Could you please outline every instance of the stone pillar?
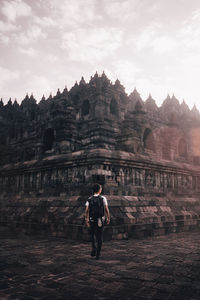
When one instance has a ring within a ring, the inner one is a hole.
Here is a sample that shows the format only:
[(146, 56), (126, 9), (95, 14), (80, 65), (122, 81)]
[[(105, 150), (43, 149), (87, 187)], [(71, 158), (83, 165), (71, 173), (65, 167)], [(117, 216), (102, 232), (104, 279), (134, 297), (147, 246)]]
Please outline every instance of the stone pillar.
[(194, 192), (195, 190), (196, 192), (197, 188), (196, 176), (192, 176), (192, 188)]
[(200, 189), (200, 176), (197, 176), (197, 191), (199, 191)]
[(120, 185), (124, 185), (124, 173), (122, 168), (120, 168), (119, 175), (119, 179)]
[(160, 172), (160, 177), (159, 175), (160, 179), (160, 187), (163, 191), (164, 189), (164, 176), (163, 172)]
[(174, 173), (171, 173), (171, 187), (173, 191), (174, 189)]
[(159, 172), (155, 171), (155, 185), (156, 189), (160, 189), (160, 181)]
[(143, 188), (145, 185), (145, 170), (141, 169), (140, 172), (140, 184)]
[(165, 191), (167, 188), (167, 173), (163, 173), (163, 187)]
[(176, 174), (173, 174), (173, 186), (175, 190), (177, 187), (177, 179)]
[(137, 186), (141, 186), (140, 170), (139, 169), (135, 169), (135, 185)]
[(179, 173), (177, 177), (178, 181), (178, 190), (181, 191), (182, 191), (182, 177)]

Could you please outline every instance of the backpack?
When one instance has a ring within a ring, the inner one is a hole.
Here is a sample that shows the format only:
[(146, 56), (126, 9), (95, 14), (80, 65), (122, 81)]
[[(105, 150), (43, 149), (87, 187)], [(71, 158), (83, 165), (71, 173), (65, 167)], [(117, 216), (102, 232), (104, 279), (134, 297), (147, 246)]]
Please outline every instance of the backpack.
[(105, 213), (104, 212), (104, 208), (103, 197), (99, 196), (93, 196), (88, 199), (89, 205), (89, 216), (90, 220), (96, 220), (103, 217)]

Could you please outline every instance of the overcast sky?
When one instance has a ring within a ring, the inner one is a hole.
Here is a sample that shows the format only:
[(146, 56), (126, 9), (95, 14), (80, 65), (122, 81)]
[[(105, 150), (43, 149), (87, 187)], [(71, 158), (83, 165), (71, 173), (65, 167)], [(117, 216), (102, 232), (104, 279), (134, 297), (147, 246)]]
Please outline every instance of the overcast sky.
[(150, 92), (159, 106), (169, 93), (172, 96), (173, 92), (180, 102), (184, 99), (191, 109), (195, 102), (200, 110), (200, 0), (194, 0), (0, 0), (0, 94), (5, 104), (9, 97), (16, 98), (20, 103), (27, 93), (33, 93), (38, 102), (44, 94), (47, 98), (51, 91), (54, 96), (58, 88), (62, 89), (66, 86), (70, 89), (77, 79), (78, 83), (83, 75), (87, 82), (96, 71), (100, 74), (104, 71), (113, 82), (118, 78), (124, 86), (128, 94), (136, 87), (144, 101)]

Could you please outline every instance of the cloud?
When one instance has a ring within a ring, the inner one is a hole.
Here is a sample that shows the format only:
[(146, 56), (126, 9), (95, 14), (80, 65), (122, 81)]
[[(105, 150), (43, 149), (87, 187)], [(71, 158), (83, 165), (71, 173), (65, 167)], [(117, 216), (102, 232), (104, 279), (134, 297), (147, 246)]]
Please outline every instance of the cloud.
[(52, 84), (50, 80), (43, 76), (34, 75), (30, 74), (28, 81), (26, 85), (26, 88), (29, 94), (32, 93), (33, 93), (36, 99), (40, 99), (41, 98), (43, 94), (49, 95), (52, 91)]
[(75, 61), (80, 61), (84, 62), (86, 61), (92, 63), (100, 60), (106, 57), (114, 54), (114, 52), (121, 46), (122, 33), (114, 28), (95, 28), (90, 30), (83, 28), (84, 29), (79, 29), (63, 34), (63, 39), (61, 47), (68, 50), (68, 59)]
[(46, 16), (42, 17), (34, 16), (33, 19), (33, 23), (42, 27), (52, 27), (57, 25), (57, 22), (50, 17), (48, 16), (47, 18)]
[(183, 24), (183, 26), (181, 27), (179, 35), (182, 42), (187, 49), (192, 50), (196, 52), (199, 52), (200, 48), (200, 42), (199, 38), (200, 34), (200, 9), (196, 9), (198, 10), (194, 10), (192, 14), (188, 17)]
[(98, 14), (96, 10), (96, 5), (97, 1), (95, 0), (63, 0), (62, 2), (59, 0), (51, 0), (51, 9), (54, 13), (54, 17), (56, 18), (57, 23), (59, 27), (63, 28), (67, 26), (76, 27), (76, 28), (80, 26), (80, 24), (88, 25), (97, 20), (102, 18)]
[(118, 19), (123, 22), (125, 22), (129, 20), (133, 20), (136, 16), (137, 15), (136, 10), (136, 6), (138, 2), (138, 0), (131, 0), (133, 1), (125, 0), (124, 1), (118, 0), (110, 0), (112, 1), (103, 0), (103, 4), (104, 10), (109, 17), (111, 18)]
[(16, 71), (12, 71), (6, 68), (0, 66), (0, 88), (3, 88), (7, 81), (8, 82), (12, 80), (18, 79), (19, 77), (19, 73)]
[(7, 36), (1, 33), (0, 34), (0, 43), (5, 44), (3, 45), (8, 45), (10, 42), (10, 38)]
[(128, 92), (130, 92), (134, 89), (137, 77), (138, 77), (142, 70), (135, 62), (132, 62), (128, 60), (118, 60), (114, 62), (113, 67), (114, 71), (112, 72), (115, 74), (114, 77), (119, 79), (123, 84), (126, 88)]
[(29, 28), (26, 32), (21, 32), (20, 34), (16, 35), (15, 34), (15, 38), (16, 42), (22, 45), (27, 45), (38, 40), (40, 38), (46, 38), (46, 33), (38, 26), (34, 25), (30, 27)]
[(178, 48), (180, 45), (180, 41), (179, 41), (172, 36), (166, 33), (165, 34), (161, 24), (156, 22), (153, 22), (141, 31), (138, 35), (138, 36), (129, 40), (129, 43), (135, 44), (136, 47), (138, 51), (145, 50), (148, 48), (152, 50), (157, 54), (163, 54), (171, 52)]
[(11, 22), (15, 22), (18, 17), (25, 17), (30, 15), (31, 13), (31, 8), (28, 4), (21, 0), (12, 0), (8, 1), (4, 1), (2, 6), (1, 10), (4, 16)]
[(21, 53), (29, 56), (32, 57), (36, 56), (37, 52), (36, 50), (31, 47), (29, 48), (19, 48), (19, 52), (21, 52)]
[(176, 50), (179, 46), (180, 45), (178, 41), (171, 37), (167, 36), (159, 36), (154, 39), (151, 44), (150, 44), (153, 49), (155, 53), (162, 54)]
[(135, 43), (137, 50), (143, 50), (144, 48), (152, 46), (152, 42), (155, 38), (155, 35), (156, 37), (158, 31), (161, 26), (161, 24), (153, 22), (153, 23), (150, 24), (139, 33), (136, 37), (129, 39), (129, 41), (127, 42)]
[(18, 28), (17, 26), (11, 23), (5, 22), (4, 22), (0, 20), (0, 43), (4, 45), (8, 45), (9, 44), (11, 40), (10, 35), (13, 33), (11, 32), (15, 32)]
[(59, 61), (59, 57), (55, 55), (51, 54), (47, 54), (46, 58), (48, 58), (46, 59), (52, 63), (57, 62)]
[(175, 64), (172, 66), (168, 67), (167, 73), (168, 77), (168, 82), (169, 86), (173, 87), (173, 91), (180, 99), (184, 98), (189, 106), (192, 107), (192, 103), (194, 103), (194, 101), (199, 102), (199, 88), (200, 66), (200, 55), (195, 56), (189, 55), (187, 57), (183, 56), (180, 57), (180, 64)]
[(27, 37), (31, 39), (38, 39), (39, 37), (43, 37), (47, 36), (45, 34), (40, 27), (36, 26), (32, 26), (27, 32)]
[(194, 21), (198, 21), (199, 23), (200, 19), (200, 9), (197, 9), (193, 11), (192, 14), (191, 19)]
[(4, 33), (12, 31), (15, 31), (17, 28), (18, 27), (10, 23), (6, 23), (0, 20), (0, 32), (4, 32)]

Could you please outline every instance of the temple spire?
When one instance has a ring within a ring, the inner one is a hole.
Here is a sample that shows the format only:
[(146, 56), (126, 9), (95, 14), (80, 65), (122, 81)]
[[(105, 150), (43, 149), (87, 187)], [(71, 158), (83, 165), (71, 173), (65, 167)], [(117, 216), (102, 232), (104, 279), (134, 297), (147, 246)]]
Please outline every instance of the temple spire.
[(158, 107), (155, 100), (152, 98), (152, 97), (150, 93), (146, 101), (145, 102), (145, 107), (147, 110), (148, 111), (157, 111), (158, 109)]
[(84, 77), (82, 76), (80, 81), (79, 84), (81, 85), (85, 85), (86, 83)]
[(34, 97), (32, 92), (31, 95), (29, 99), (32, 100), (34, 100)]
[(124, 92), (125, 90), (124, 86), (123, 86), (119, 80), (118, 78), (115, 82), (114, 86), (117, 90), (122, 91)]
[(190, 110), (184, 99), (183, 100), (181, 104), (181, 113), (183, 114), (187, 114), (191, 111)]
[(142, 100), (139, 93), (138, 92), (136, 88), (136, 86), (133, 91), (130, 95), (130, 97), (129, 95), (130, 99), (136, 101), (141, 100), (142, 102)]
[(54, 97), (52, 97), (52, 93), (50, 93), (48, 100), (50, 100)]
[(62, 93), (63, 95), (67, 95), (68, 94), (68, 90), (66, 85), (65, 84), (65, 88), (64, 88)]
[(60, 92), (59, 88), (58, 88), (56, 96), (60, 96), (61, 93)]
[(94, 78), (98, 78), (99, 76), (98, 77), (98, 73), (97, 70), (94, 76)]
[(26, 95), (24, 99), (25, 100), (29, 100), (29, 96), (27, 92)]
[(12, 101), (10, 97), (9, 100), (7, 104), (10, 105), (12, 105)]
[(200, 113), (195, 104), (194, 105), (191, 111), (191, 112), (193, 115), (194, 116), (198, 118), (200, 114)]

